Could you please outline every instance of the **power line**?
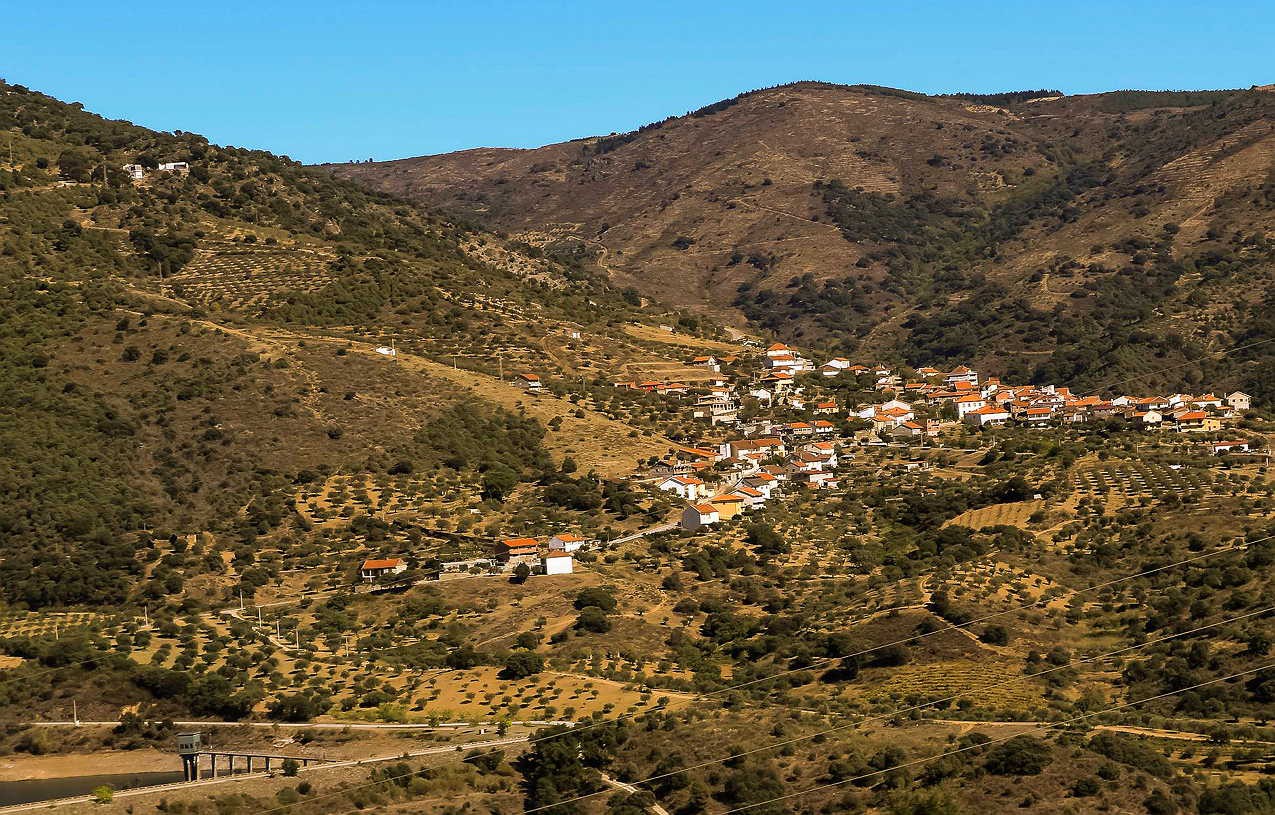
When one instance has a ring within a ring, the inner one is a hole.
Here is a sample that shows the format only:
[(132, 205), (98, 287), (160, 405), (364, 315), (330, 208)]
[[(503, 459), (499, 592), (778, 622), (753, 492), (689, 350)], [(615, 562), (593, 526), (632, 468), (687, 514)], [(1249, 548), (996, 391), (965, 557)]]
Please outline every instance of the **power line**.
[(925, 757), (861, 775), (836, 781), (728, 810), (723, 815), (742, 812), (769, 804), (787, 800), (823, 790), (862, 780), (893, 771), (910, 767), (1010, 740), (1026, 733), (1043, 731), (1073, 724), (1080, 721), (1146, 703), (1170, 697), (1211, 685), (1232, 680), (1275, 668), (1274, 662), (1259, 667), (1203, 682), (1187, 687), (1077, 716), (1066, 720), (1035, 726), (1016, 734), (966, 746), (935, 755)]
[[(761, 746), (720, 758), (704, 761), (671, 771), (628, 782), (633, 785), (646, 784), (698, 769), (723, 763), (758, 753), (781, 748), (850, 728), (859, 728), (869, 723), (889, 720), (916, 711), (955, 700), (974, 692), (994, 690), (1064, 670), (1074, 665), (1100, 661), (1164, 642), (1194, 635), (1206, 630), (1275, 612), (1275, 605), (1263, 609), (1188, 630), (1056, 666), (1034, 673), (1013, 677), (993, 684), (967, 689), (960, 693), (914, 705), (887, 713), (877, 714), (852, 722)], [(527, 814), (595, 797), (609, 791), (603, 790), (525, 810)]]
[[(1110, 707), (1061, 721), (1035, 726), (1012, 736), (999, 738), (915, 760), (851, 778), (844, 779), (764, 801), (757, 802), (722, 813), (726, 815), (781, 801), (868, 778), (888, 772), (920, 764), (1005, 741), (1028, 732), (1036, 732), (1069, 725), (1086, 719), (1169, 697), (1214, 684), (1261, 672), (1275, 667), (1275, 663), (1271, 663), (1224, 677), (1213, 679), (1191, 686)], [(306, 799), (312, 801), (333, 797), (410, 776), (410, 774), (391, 774), (380, 780), (361, 784)], [(285, 804), (261, 811), (258, 815), (265, 815), (290, 809), (294, 804)], [(526, 810), (532, 812), (551, 808), (570, 801), (564, 801)], [(526, 744), (535, 744), (538, 739), (530, 739)], [(489, 754), (493, 751), (477, 755)]]
[[(1220, 554), (1244, 550), (1256, 544), (1275, 539), (1274, 534), (1262, 538), (1215, 550), (1199, 555), (1078, 590), (1073, 594), (1083, 594), (1201, 560)], [(1036, 601), (960, 624), (881, 645), (856, 653), (834, 658), (822, 658), (815, 663), (824, 663), (869, 653), (890, 646), (923, 639), (936, 633), (964, 628), (985, 620), (1037, 606), (1044, 601)], [(643, 715), (647, 715), (666, 708), (669, 704), (660, 704), (640, 713), (624, 713), (610, 720), (595, 720), (580, 726), (531, 738), (525, 743), (530, 746), (572, 734), (577, 734), (608, 724)], [(807, 668), (789, 670), (711, 691), (702, 696), (709, 697), (725, 693), (802, 670)], [(284, 805), (276, 808), (263, 811), (262, 815), (286, 809), (292, 805)], [(476, 755), (488, 755), (496, 751), (489, 750)], [(375, 782), (361, 786), (374, 786)]]

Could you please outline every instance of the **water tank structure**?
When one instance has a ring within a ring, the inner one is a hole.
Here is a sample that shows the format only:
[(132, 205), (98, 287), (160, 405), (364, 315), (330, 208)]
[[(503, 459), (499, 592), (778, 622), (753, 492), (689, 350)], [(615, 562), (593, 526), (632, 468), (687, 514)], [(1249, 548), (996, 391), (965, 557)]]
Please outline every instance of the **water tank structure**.
[(183, 767), (183, 776), (185, 781), (195, 781), (199, 779), (199, 768), (198, 759), (202, 744), (201, 734), (197, 732), (191, 733), (179, 733), (176, 738), (177, 744), (177, 750), (181, 758)]

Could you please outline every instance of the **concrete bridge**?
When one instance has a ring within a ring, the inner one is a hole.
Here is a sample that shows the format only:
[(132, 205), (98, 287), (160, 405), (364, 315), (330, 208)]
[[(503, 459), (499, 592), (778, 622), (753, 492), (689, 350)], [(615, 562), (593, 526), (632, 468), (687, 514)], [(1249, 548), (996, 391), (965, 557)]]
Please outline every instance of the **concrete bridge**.
[(182, 753), (184, 775), (187, 781), (201, 780), (201, 756), (208, 756), (209, 762), (210, 778), (219, 778), (219, 758), (225, 758), (225, 774), (233, 776), (236, 772), (235, 759), (241, 759), (243, 763), (242, 771), (250, 774), (254, 772), (254, 761), (258, 762), (258, 769), (267, 773), (271, 771), (272, 762), (282, 763), (288, 760), (294, 761), (301, 767), (307, 767), (311, 763), (330, 763), (331, 760), (317, 757), (297, 756), (229, 750), (216, 750), (210, 749), (192, 753)]

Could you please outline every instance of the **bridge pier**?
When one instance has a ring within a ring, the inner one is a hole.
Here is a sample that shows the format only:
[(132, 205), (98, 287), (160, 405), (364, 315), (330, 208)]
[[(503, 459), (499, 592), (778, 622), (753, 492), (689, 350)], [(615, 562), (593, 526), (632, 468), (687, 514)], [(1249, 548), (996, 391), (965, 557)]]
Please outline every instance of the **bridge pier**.
[[(201, 780), (200, 756), (207, 755), (209, 759), (209, 778), (216, 778), (235, 775), (236, 770), (236, 758), (244, 759), (240, 769), (250, 773), (264, 765), (264, 771), (269, 773), (277, 762), (290, 759), (296, 762), (302, 767), (307, 767), (312, 763), (321, 764), (329, 759), (317, 757), (275, 755), (254, 753), (209, 750), (196, 753), (182, 755), (184, 780), (189, 781)], [(224, 758), (224, 765), (218, 760)]]

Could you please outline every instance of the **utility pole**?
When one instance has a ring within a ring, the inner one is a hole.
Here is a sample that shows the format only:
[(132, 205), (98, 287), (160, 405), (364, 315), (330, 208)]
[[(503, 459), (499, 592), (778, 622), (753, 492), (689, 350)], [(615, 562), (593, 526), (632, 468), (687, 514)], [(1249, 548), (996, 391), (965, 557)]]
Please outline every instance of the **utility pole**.
[(73, 698), (73, 720), (74, 726), (78, 727), (80, 726), (80, 722), (78, 718), (78, 707), (77, 700)]

